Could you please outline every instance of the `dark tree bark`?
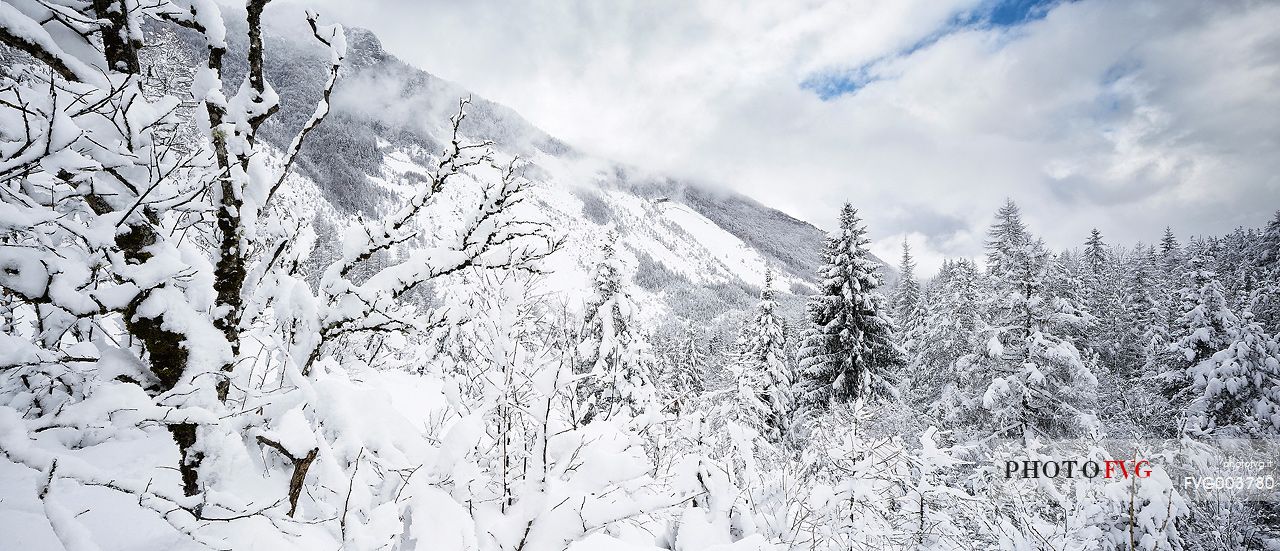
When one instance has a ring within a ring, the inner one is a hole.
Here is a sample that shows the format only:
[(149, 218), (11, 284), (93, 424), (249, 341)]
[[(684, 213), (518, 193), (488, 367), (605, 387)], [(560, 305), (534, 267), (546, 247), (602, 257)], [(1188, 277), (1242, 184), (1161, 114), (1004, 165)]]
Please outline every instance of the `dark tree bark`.
[(141, 73), (138, 51), (142, 44), (132, 39), (129, 35), (127, 8), (121, 0), (93, 0), (93, 8), (98, 19), (104, 22), (100, 34), (102, 39), (104, 55), (109, 68), (114, 71), (132, 74)]

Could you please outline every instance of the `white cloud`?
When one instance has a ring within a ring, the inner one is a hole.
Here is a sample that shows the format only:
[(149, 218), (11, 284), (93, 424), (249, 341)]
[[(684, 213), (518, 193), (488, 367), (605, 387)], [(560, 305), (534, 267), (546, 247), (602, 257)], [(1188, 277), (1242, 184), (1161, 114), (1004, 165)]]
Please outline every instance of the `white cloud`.
[[(626, 162), (719, 182), (828, 228), (842, 200), (852, 200), (868, 223), (878, 251), (894, 251), (907, 234), (928, 274), (947, 256), (978, 256), (988, 218), (1007, 195), (1022, 204), (1030, 224), (1056, 246), (1077, 246), (1095, 225), (1113, 242), (1152, 241), (1167, 223), (1181, 234), (1224, 232), (1237, 225), (1260, 225), (1280, 201), (1280, 3), (1086, 0), (1055, 6), (1044, 18), (1017, 27), (961, 28), (906, 56), (899, 53), (945, 26), (957, 12), (975, 7), (979, 0), (777, 2), (642, 0), (627, 2), (419, 2), (383, 0), (356, 3), (320, 0), (332, 16), (377, 31), (387, 48), (402, 59), (508, 105), (554, 135), (587, 150)], [(798, 84), (818, 72), (858, 67), (877, 78), (856, 93), (824, 102)]]

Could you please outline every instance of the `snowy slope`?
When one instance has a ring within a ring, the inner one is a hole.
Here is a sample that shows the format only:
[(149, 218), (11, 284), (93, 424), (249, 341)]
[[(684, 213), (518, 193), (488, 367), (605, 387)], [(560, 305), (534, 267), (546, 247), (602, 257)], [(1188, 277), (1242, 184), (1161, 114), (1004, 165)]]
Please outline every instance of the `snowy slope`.
[(697, 240), (709, 254), (732, 273), (759, 283), (768, 263), (761, 254), (736, 237), (687, 206), (677, 202), (665, 201), (657, 205), (666, 221), (674, 222), (682, 230)]

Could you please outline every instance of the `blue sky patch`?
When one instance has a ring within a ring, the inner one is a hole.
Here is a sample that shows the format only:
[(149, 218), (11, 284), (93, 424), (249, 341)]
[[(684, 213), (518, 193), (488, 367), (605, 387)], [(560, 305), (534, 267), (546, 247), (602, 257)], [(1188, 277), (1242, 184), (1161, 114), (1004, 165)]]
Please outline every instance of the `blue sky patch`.
[(876, 59), (864, 65), (851, 69), (832, 69), (811, 74), (800, 83), (800, 87), (816, 94), (821, 99), (826, 101), (842, 96), (855, 93), (878, 79), (873, 73), (873, 67), (887, 59), (905, 57), (930, 46), (946, 36), (964, 29), (997, 29), (1014, 27), (1044, 18), (1052, 8), (1066, 0), (988, 0), (973, 9), (957, 13), (947, 23), (928, 35), (894, 54)]
[(1056, 0), (1003, 0), (987, 4), (987, 13), (985, 19), (990, 27), (1005, 27), (1018, 25), (1043, 18), (1060, 1)]
[(868, 73), (869, 64), (850, 71), (832, 71), (813, 74), (799, 84), (803, 89), (810, 90), (823, 100), (829, 100), (843, 95), (855, 93), (876, 79)]

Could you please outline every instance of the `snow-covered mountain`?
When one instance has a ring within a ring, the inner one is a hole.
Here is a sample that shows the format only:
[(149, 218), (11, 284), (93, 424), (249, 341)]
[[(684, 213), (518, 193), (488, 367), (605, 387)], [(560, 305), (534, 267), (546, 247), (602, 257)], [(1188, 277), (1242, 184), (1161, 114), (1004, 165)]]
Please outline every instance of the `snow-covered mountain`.
[[(580, 287), (600, 241), (610, 228), (617, 231), (622, 252), (634, 269), (634, 279), (658, 314), (669, 311), (684, 319), (706, 321), (751, 304), (769, 266), (775, 271), (786, 309), (798, 315), (801, 296), (811, 291), (824, 235), (822, 230), (732, 191), (658, 174), (586, 154), (543, 132), (506, 106), (475, 96), (458, 85), (411, 66), (385, 51), (375, 34), (363, 29), (348, 29), (348, 60), (332, 98), (333, 113), (306, 140), (295, 170), (302, 187), (314, 186), (322, 203), (317, 209), (318, 217), (375, 217), (426, 173), (433, 154), (442, 151), (449, 118), (461, 97), (472, 98), (464, 129), (473, 140), (493, 140), (498, 157), (520, 157), (525, 176), (536, 183), (539, 208), (566, 237), (564, 254), (559, 255), (556, 276), (568, 288)], [(308, 37), (287, 29), (273, 29), (268, 35), (266, 70), (281, 98), (281, 110), (261, 132), (268, 142), (281, 150), (310, 115), (326, 76), (328, 56)], [(243, 33), (233, 32), (225, 69), (229, 82), (237, 82), (245, 68)], [(194, 37), (174, 36), (174, 63), (203, 58)], [(885, 265), (886, 280), (897, 275)]]

